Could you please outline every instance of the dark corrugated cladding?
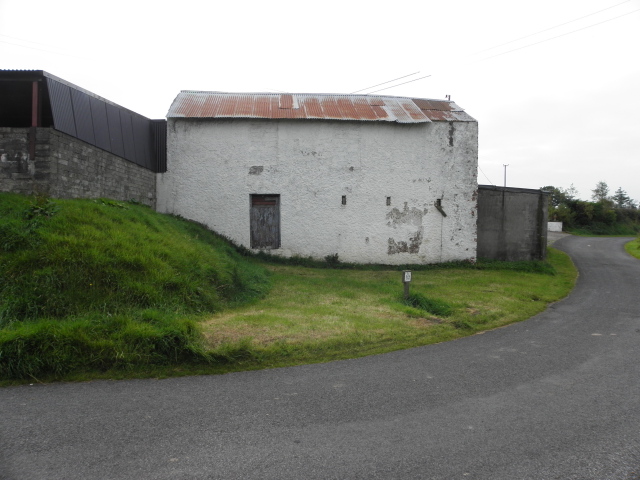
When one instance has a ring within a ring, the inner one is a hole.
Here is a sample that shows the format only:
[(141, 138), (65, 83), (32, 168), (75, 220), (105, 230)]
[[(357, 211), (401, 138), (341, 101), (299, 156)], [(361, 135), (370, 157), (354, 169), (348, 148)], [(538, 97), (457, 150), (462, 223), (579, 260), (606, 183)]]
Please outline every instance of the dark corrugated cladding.
[(159, 172), (165, 172), (167, 168), (166, 162), (167, 152), (167, 122), (164, 120), (151, 120), (151, 126), (154, 133), (152, 136), (153, 142), (153, 154), (154, 158), (158, 159), (157, 170)]
[[(155, 172), (166, 172), (166, 120), (152, 120), (129, 110), (41, 70), (18, 71), (0, 70), (0, 79), (7, 82), (0, 82), (0, 90), (7, 84), (7, 89), (14, 88), (13, 84), (39, 82), (47, 86), (43, 101), (51, 103), (46, 107), (51, 111), (53, 124), (39, 125), (53, 128), (144, 167)], [(24, 96), (19, 101), (18, 110), (31, 112), (31, 98)], [(4, 119), (0, 111), (0, 124), (13, 123), (13, 118), (28, 118), (27, 114), (17, 116), (11, 112), (11, 118)], [(32, 125), (10, 125), (6, 126), (24, 127)], [(164, 135), (163, 139), (156, 138), (157, 135)], [(164, 128), (158, 126), (165, 123)], [(158, 145), (165, 145), (161, 149)]]
[(93, 127), (93, 123), (90, 105), (89, 96), (75, 89), (71, 89), (72, 108), (76, 127), (77, 137), (82, 140), (93, 145), (96, 145)]
[(54, 128), (62, 132), (72, 136), (77, 137), (75, 122), (71, 97), (71, 89), (67, 86), (48, 78), (47, 85), (50, 97), (54, 124)]
[(124, 158), (125, 158), (135, 163), (135, 150), (133, 128), (131, 115), (127, 112), (120, 110), (120, 116), (121, 128), (123, 140), (124, 148)]
[(125, 154), (123, 137), (122, 133), (120, 115), (118, 108), (110, 104), (105, 104), (109, 129), (110, 143), (111, 147), (110, 151), (119, 156), (124, 158)]
[(110, 138), (109, 125), (107, 119), (106, 104), (95, 98), (90, 97), (90, 102), (94, 133), (95, 141), (95, 145), (104, 150), (112, 151)]

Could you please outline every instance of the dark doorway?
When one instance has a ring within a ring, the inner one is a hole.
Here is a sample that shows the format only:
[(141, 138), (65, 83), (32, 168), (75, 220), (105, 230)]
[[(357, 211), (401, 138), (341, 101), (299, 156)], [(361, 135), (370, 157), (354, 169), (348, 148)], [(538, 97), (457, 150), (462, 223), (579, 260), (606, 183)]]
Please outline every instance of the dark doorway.
[(251, 248), (258, 248), (275, 249), (280, 248), (280, 213), (279, 209), (280, 203), (280, 195), (275, 194), (265, 195), (259, 195), (253, 194), (251, 197), (250, 220), (250, 234)]

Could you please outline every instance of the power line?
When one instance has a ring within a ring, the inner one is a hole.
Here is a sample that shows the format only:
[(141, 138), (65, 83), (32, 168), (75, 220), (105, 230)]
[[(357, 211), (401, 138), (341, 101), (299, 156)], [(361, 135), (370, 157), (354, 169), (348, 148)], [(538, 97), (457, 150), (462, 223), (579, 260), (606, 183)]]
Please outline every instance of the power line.
[(411, 76), (420, 73), (419, 71), (408, 75), (402, 76), (392, 80), (384, 82), (379, 84), (364, 88), (360, 90), (352, 92), (349, 94), (353, 94), (361, 92), (370, 88), (374, 88), (378, 86), (393, 82), (394, 81)]
[[(559, 35), (533, 43), (500, 53), (478, 60), (479, 61), (487, 60), (493, 58), (552, 40), (596, 26), (631, 14), (640, 11), (640, 8), (618, 16)], [(545, 29), (529, 35), (512, 40), (476, 53), (477, 54), (484, 52), (528, 38), (539, 34), (574, 22), (594, 15), (632, 1), (626, 0), (622, 2), (606, 8), (561, 24)], [(368, 92), (368, 94), (375, 93), (398, 86), (432, 76), (430, 75), (405, 82), (372, 92)], [(415, 73), (401, 77), (351, 93), (357, 93), (381, 85), (387, 84), (399, 79), (405, 78), (420, 72)]]
[(433, 75), (428, 75), (423, 77), (422, 77), (412, 80), (398, 84), (375, 91), (366, 93), (369, 94), (376, 93), (378, 92), (392, 88), (394, 88), (401, 85), (414, 82), (415, 81), (430, 77)]
[[(36, 50), (52, 54), (65, 56), (83, 60), (87, 59), (82, 57), (65, 53), (52, 51), (53, 50), (46, 50), (41, 48), (9, 42), (5, 40), (0, 40), (0, 43), (4, 43), (10, 45), (16, 46), (29, 49)], [(8, 38), (13, 38), (12, 36)], [(34, 43), (38, 42), (31, 42)]]
[(478, 168), (480, 171), (485, 177), (491, 185), (495, 185), (488, 177), (484, 172), (478, 164)]
[(477, 55), (481, 53), (501, 47), (539, 34), (547, 31), (555, 29), (568, 24), (573, 23), (577, 21), (597, 14), (605, 11), (619, 6), (626, 3), (630, 2), (632, 0), (625, 0), (625, 1), (598, 11), (594, 12), (572, 20), (554, 26), (522, 37), (488, 48), (475, 53), (472, 55)]
[(536, 45), (568, 35), (574, 33), (617, 19), (631, 14), (640, 11), (640, 9), (637, 9), (630, 12), (593, 24), (559, 35), (520, 47), (487, 57), (481, 60), (487, 60), (493, 58)]

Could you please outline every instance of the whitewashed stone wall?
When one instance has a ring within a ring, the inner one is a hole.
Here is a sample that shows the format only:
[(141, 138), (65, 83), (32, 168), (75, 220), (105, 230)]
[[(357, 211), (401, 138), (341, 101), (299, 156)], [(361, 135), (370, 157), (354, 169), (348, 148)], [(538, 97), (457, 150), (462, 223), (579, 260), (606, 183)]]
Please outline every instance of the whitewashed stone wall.
[[(310, 256), (320, 259), (338, 253), (340, 261), (389, 264), (432, 263), (457, 260), (476, 260), (477, 167), (477, 122), (409, 124), (370, 122), (235, 119), (230, 120), (168, 119), (168, 171), (157, 178), (157, 208), (160, 212), (177, 214), (202, 223), (246, 247), (250, 246), (250, 194), (280, 194), (281, 248), (272, 250), (271, 254)], [(439, 200), (447, 217), (443, 217), (434, 204)], [(342, 205), (343, 194), (347, 203)]]
[(548, 225), (548, 231), (551, 232), (562, 232), (563, 230), (563, 222), (553, 222), (549, 221), (547, 225)]

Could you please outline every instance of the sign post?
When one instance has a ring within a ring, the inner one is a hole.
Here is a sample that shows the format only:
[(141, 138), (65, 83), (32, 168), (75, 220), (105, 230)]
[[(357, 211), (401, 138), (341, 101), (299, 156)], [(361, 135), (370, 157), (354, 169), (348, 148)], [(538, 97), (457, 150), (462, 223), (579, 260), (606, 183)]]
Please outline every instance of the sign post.
[(409, 298), (409, 291), (410, 283), (412, 279), (412, 272), (409, 270), (404, 270), (403, 273), (402, 279), (404, 286), (404, 296), (405, 300)]

